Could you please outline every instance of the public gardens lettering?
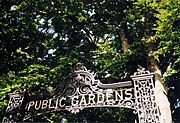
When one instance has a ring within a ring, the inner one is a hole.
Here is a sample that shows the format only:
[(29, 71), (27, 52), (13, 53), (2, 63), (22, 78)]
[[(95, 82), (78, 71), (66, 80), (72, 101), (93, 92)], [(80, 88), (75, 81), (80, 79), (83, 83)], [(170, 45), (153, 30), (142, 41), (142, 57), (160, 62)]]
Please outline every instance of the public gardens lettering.
[(133, 88), (128, 88), (130, 89), (118, 90), (109, 89), (105, 90), (96, 92), (93, 92), (93, 91), (87, 94), (82, 95), (74, 95), (66, 97), (62, 97), (46, 99), (42, 100), (36, 100), (30, 101), (27, 105), (27, 111), (34, 110), (53, 110), (64, 109), (69, 106), (73, 106), (74, 107), (80, 105), (81, 107), (81, 105), (85, 106), (90, 107), (94, 105), (98, 105), (109, 106), (113, 104), (114, 105), (118, 105), (119, 102), (123, 100), (131, 100), (133, 97)]
[(40, 94), (31, 96), (27, 95), (26, 97), (26, 92), (13, 94), (10, 94), (10, 98), (9, 103), (6, 110), (6, 113), (3, 119), (3, 122), (22, 122), (34, 116), (40, 115), (46, 113), (64, 110), (68, 111), (72, 113), (77, 113), (85, 108), (94, 107), (120, 107), (134, 109), (133, 113), (138, 114), (138, 121), (141, 123), (159, 123), (160, 115), (158, 106), (156, 103), (154, 92), (154, 85), (153, 78), (154, 74), (147, 71), (146, 72), (144, 68), (140, 69), (131, 76), (132, 81), (128, 81), (115, 83), (111, 84), (104, 84), (94, 78), (92, 74), (88, 72), (86, 68), (82, 66), (78, 66), (76, 70), (75, 68), (73, 73), (69, 74), (66, 78), (62, 83), (66, 84), (58, 86), (52, 93)]

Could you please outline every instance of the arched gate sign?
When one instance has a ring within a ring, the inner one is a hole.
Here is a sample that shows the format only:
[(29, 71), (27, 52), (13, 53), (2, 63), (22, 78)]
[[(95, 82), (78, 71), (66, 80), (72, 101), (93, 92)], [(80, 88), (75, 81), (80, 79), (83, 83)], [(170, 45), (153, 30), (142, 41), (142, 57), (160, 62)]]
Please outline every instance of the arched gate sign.
[(6, 113), (3, 119), (3, 122), (22, 122), (34, 116), (40, 115), (46, 113), (58, 111), (66, 110), (73, 113), (77, 113), (85, 108), (96, 107), (121, 107), (133, 109), (136, 114), (138, 115), (138, 119), (139, 123), (160, 123), (159, 116), (159, 112), (158, 107), (156, 103), (154, 92), (153, 74), (143, 68), (144, 69), (138, 69), (138, 72), (135, 72), (131, 77), (132, 80), (110, 84), (103, 84), (98, 80), (96, 80), (92, 74), (86, 70), (86, 68), (82, 66), (77, 66), (73, 73), (69, 74), (63, 82), (64, 85), (58, 86), (52, 93), (40, 94), (32, 96), (28, 96), (26, 92), (21, 93), (9, 94), (10, 98), (9, 103), (6, 110)]

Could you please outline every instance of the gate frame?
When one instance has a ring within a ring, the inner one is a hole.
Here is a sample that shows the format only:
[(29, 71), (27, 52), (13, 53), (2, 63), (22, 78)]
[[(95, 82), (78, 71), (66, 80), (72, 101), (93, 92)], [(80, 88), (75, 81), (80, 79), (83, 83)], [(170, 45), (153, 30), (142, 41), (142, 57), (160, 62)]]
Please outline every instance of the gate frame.
[[(155, 88), (155, 84), (153, 80), (154, 74), (147, 71), (143, 68), (136, 70), (138, 71), (133, 74), (135, 75), (130, 76), (132, 80), (131, 81), (121, 82), (110, 84), (103, 84), (98, 80), (95, 79), (93, 74), (90, 73), (85, 67), (81, 65), (78, 65), (74, 68), (73, 73), (69, 74), (63, 82), (64, 85), (58, 86), (57, 87), (54, 92), (50, 93), (41, 94), (30, 96), (28, 96), (28, 94), (26, 90), (21, 91), (23, 92), (13, 93), (9, 94), (9, 102), (6, 111), (5, 115), (2, 122), (22, 122), (26, 120), (31, 117), (35, 116), (38, 114), (33, 115), (31, 111), (27, 113), (27, 109), (28, 101), (32, 99), (34, 99), (38, 100), (39, 98), (56, 96), (61, 92), (68, 88), (71, 83), (70, 80), (74, 77), (78, 78), (83, 76), (87, 77), (88, 75), (89, 79), (88, 82), (91, 82), (88, 87), (92, 87), (95, 89), (113, 89), (118, 87), (120, 88), (125, 87), (132, 86), (134, 90), (134, 95), (135, 99), (133, 104), (129, 105), (131, 103), (124, 103), (116, 105), (112, 104), (106, 104), (106, 106), (102, 105), (102, 107), (121, 107), (133, 109), (135, 114), (137, 114), (139, 123), (160, 123), (160, 119), (159, 107), (156, 102), (154, 88)], [(71, 106), (64, 109), (62, 110), (67, 110), (73, 113), (77, 113), (81, 110), (85, 108), (89, 108), (86, 106), (82, 107), (81, 105), (75, 106), (73, 107), (71, 103)], [(99, 105), (93, 105), (89, 107), (100, 107)], [(76, 91), (72, 94), (77, 93), (77, 88), (79, 87), (75, 87)], [(60, 111), (58, 110), (53, 110), (56, 111)], [(63, 96), (65, 95), (60, 95)], [(43, 114), (45, 113), (40, 113)]]

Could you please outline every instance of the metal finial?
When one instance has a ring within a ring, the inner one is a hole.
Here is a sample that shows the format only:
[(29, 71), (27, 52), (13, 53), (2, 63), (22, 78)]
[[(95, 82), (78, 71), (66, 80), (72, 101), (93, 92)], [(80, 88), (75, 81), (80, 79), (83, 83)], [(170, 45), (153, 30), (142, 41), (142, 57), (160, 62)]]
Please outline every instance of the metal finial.
[(82, 70), (87, 71), (87, 69), (84, 65), (83, 67), (83, 63), (78, 62), (73, 69), (73, 71), (77, 71)]

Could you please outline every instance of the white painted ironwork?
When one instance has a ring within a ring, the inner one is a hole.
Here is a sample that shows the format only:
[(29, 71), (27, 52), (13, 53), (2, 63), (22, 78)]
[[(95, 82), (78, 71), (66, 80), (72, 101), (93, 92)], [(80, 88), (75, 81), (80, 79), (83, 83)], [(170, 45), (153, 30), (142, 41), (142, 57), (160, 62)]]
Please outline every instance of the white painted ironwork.
[[(159, 112), (154, 93), (154, 87), (153, 78), (154, 74), (147, 71), (143, 68), (139, 69), (135, 72), (133, 76), (131, 76), (132, 80), (128, 81), (109, 84), (104, 84), (94, 78), (94, 75), (89, 72), (86, 68), (79, 63), (74, 69), (74, 71), (66, 77), (67, 78), (63, 81), (63, 85), (58, 86), (54, 92), (46, 94), (42, 94), (31, 96), (29, 96), (27, 100), (23, 102), (24, 96), (25, 95), (19, 94), (15, 94), (16, 96), (10, 95), (10, 99), (5, 118), (4, 118), (3, 122), (10, 121), (24, 121), (31, 117), (45, 113), (57, 111), (66, 110), (73, 113), (77, 113), (85, 108), (100, 107), (121, 107), (133, 109), (138, 116), (138, 123), (159, 123)], [(19, 109), (23, 108), (23, 113), (15, 109)], [(19, 118), (17, 115), (18, 113), (21, 114)], [(22, 103), (24, 103), (24, 107), (21, 107)], [(13, 113), (14, 110), (16, 114)]]
[(139, 122), (142, 123), (160, 123), (158, 105), (157, 107), (155, 96), (154, 90), (153, 75), (155, 75), (149, 72), (150, 71), (145, 71), (144, 67), (143, 69), (139, 69), (138, 72), (135, 73), (134, 76), (131, 76), (134, 82), (134, 92), (136, 99), (135, 97), (136, 107), (136, 113), (138, 114)]
[(19, 117), (21, 116), (20, 112), (20, 108), (23, 102), (24, 96), (24, 94), (22, 93), (20, 94), (9, 94), (9, 98), (10, 97), (8, 105), (6, 111), (6, 116), (4, 117), (2, 122), (9, 123), (13, 123), (11, 122), (17, 121), (15, 122), (19, 121)]

